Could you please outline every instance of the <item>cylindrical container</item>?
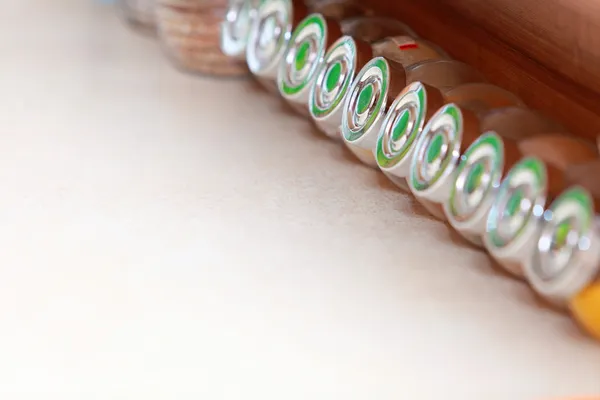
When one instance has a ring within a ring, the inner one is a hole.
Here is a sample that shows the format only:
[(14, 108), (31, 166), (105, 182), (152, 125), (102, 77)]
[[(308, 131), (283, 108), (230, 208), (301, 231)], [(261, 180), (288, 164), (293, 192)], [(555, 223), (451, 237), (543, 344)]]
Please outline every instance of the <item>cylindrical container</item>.
[(448, 58), (446, 54), (434, 45), (422, 40), (404, 36), (391, 38), (374, 47), (374, 51), (387, 55), (375, 57), (365, 65), (357, 75), (345, 100), (342, 121), (342, 137), (350, 150), (364, 163), (373, 167), (377, 166), (374, 154), (374, 150), (383, 119), (390, 103), (404, 88), (407, 84), (411, 82), (410, 67), (423, 61)]
[[(410, 75), (415, 81), (407, 86), (396, 98), (390, 106), (378, 135), (375, 151), (375, 158), (380, 169), (390, 175), (396, 177), (395, 181), (404, 191), (410, 191), (406, 179), (408, 179), (415, 141), (431, 117), (445, 102), (444, 95), (449, 89), (463, 84), (486, 81), (482, 75), (471, 67), (456, 60), (437, 60), (419, 64), (411, 68)], [(473, 91), (473, 96), (480, 96), (479, 91)]]
[(155, 0), (118, 0), (117, 3), (129, 24), (136, 28), (140, 28), (147, 31), (154, 31), (155, 27), (155, 16), (154, 12)]
[(443, 204), (445, 215), (452, 226), (469, 241), (478, 246), (483, 246), (482, 236), (485, 232), (487, 216), (492, 203), (497, 193), (498, 188), (507, 171), (524, 156), (534, 156), (538, 153), (525, 153), (518, 148), (519, 139), (535, 136), (550, 132), (565, 132), (563, 127), (539, 113), (525, 108), (512, 107), (493, 110), (481, 119), (480, 131), (484, 133), (468, 148), (462, 156), (457, 169), (448, 200)]
[[(453, 88), (445, 94), (444, 99), (452, 102), (441, 107), (414, 138), (412, 147), (407, 148), (411, 152), (408, 175), (408, 179), (401, 174), (405, 174), (406, 162), (395, 168), (395, 175), (399, 181), (406, 179), (410, 190), (420, 202), (438, 218), (446, 220), (441, 206), (449, 197), (452, 184), (455, 178), (457, 166), (463, 153), (481, 134), (482, 119), (484, 115), (494, 109), (510, 107), (519, 107), (523, 105), (522, 101), (512, 93), (493, 85), (485, 83), (471, 83)], [(404, 130), (410, 132), (411, 128)]]
[(341, 139), (341, 124), (344, 102), (357, 72), (375, 55), (371, 43), (378, 41), (391, 36), (399, 35), (416, 37), (414, 32), (404, 24), (392, 19), (364, 17), (342, 22), (342, 29), (346, 35), (336, 41), (329, 49), (325, 55), (315, 75), (314, 82), (310, 88), (308, 109), (318, 128), (331, 138)]
[(596, 149), (586, 143), (561, 135), (548, 136), (544, 135), (527, 139), (518, 143), (518, 150), (509, 150), (508, 141), (504, 140), (504, 150), (508, 159), (508, 153), (536, 154), (523, 159), (514, 165), (503, 180), (495, 196), (486, 221), (486, 231), (483, 237), (485, 248), (507, 271), (517, 277), (524, 278), (524, 266), (530, 258), (539, 238), (541, 218), (544, 216), (545, 206), (560, 194), (567, 186), (565, 172), (573, 163), (596, 160), (598, 156)]
[(225, 18), (221, 24), (220, 40), (221, 51), (226, 55), (244, 61), (246, 56), (246, 50), (248, 38), (253, 19), (255, 18), (259, 0), (229, 0), (229, 5), (226, 13)]
[(178, 0), (156, 0), (156, 20), (162, 46), (166, 53), (174, 64), (185, 71), (224, 77), (244, 76), (248, 74), (247, 66), (239, 60), (225, 55), (221, 50), (221, 24), (227, 10), (227, 1), (188, 0), (184, 3)]
[(527, 279), (537, 293), (556, 304), (565, 306), (590, 284), (598, 285), (597, 279), (600, 272), (600, 218), (596, 214), (600, 209), (600, 186), (598, 178), (600, 174), (600, 160), (590, 163), (574, 165), (565, 172), (565, 180), (571, 187), (556, 198), (544, 215), (541, 225), (540, 234), (532, 255), (525, 264), (525, 274)]

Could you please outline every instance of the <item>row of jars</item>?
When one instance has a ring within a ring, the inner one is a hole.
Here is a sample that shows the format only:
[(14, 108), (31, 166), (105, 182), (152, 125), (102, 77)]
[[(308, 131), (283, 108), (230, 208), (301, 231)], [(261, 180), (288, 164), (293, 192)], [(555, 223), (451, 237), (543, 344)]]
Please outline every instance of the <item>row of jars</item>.
[(360, 15), (364, 10), (354, 4), (338, 1), (316, 2), (310, 5), (289, 0), (233, 0), (222, 27), (222, 52), (246, 62), (251, 72), (266, 88), (287, 101), (301, 114), (311, 118), (324, 134), (346, 145), (364, 164), (381, 170), (400, 190), (411, 193), (432, 215), (448, 223), (470, 243), (484, 249), (509, 273), (528, 282), (537, 293), (551, 304), (569, 311), (592, 335), (600, 338), (600, 220), (596, 214), (600, 209), (600, 159), (595, 145), (575, 138), (558, 123), (525, 106), (517, 96), (487, 82), (480, 73), (467, 65), (452, 59), (439, 47), (421, 38), (406, 24), (391, 19)]

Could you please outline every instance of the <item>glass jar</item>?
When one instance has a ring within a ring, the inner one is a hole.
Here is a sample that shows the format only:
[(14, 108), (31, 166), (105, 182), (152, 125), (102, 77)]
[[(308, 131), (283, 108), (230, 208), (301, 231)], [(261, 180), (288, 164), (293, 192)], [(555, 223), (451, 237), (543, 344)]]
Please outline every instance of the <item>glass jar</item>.
[(244, 62), (224, 54), (221, 49), (221, 25), (225, 18), (228, 7), (228, 0), (188, 0), (184, 2), (177, 0), (157, 0), (156, 9), (157, 25), (162, 46), (169, 57), (177, 66), (186, 71), (214, 76), (231, 77), (248, 75), (247, 69)]

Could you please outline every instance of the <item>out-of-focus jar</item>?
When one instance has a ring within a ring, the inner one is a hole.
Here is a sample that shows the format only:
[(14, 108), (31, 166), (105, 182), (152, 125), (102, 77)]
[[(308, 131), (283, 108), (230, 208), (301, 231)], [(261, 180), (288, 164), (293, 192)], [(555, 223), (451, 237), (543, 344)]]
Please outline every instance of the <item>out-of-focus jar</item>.
[(155, 0), (118, 0), (117, 4), (118, 4), (127, 21), (135, 28), (150, 31), (155, 31), (155, 14), (154, 10), (155, 4)]
[(245, 61), (248, 37), (253, 21), (256, 16), (257, 9), (260, 0), (229, 0), (228, 8), (224, 19), (221, 24), (220, 38), (221, 48), (222, 52), (226, 55), (240, 60)]
[[(499, 87), (485, 83), (471, 83), (454, 88), (444, 94), (444, 100), (450, 103), (441, 107), (429, 120), (420, 134), (416, 137), (407, 180), (410, 190), (423, 205), (432, 209), (442, 210), (442, 204), (448, 200), (458, 164), (464, 152), (482, 133), (481, 129), (484, 117), (490, 110), (508, 107), (518, 107), (523, 105), (522, 101), (515, 95)], [(443, 212), (433, 214), (443, 220), (447, 219)], [(399, 171), (393, 171), (396, 177)]]
[(565, 174), (565, 180), (571, 187), (558, 196), (546, 212), (541, 222), (540, 233), (535, 242), (533, 253), (525, 264), (525, 274), (528, 281), (540, 296), (561, 307), (570, 306), (578, 320), (593, 333), (600, 336), (600, 303), (597, 294), (600, 287), (600, 215), (600, 186), (598, 178), (600, 171), (600, 159), (588, 163), (578, 164), (569, 167)]
[(455, 174), (448, 200), (444, 205), (445, 214), (452, 226), (469, 241), (478, 246), (483, 246), (482, 238), (486, 230), (487, 217), (502, 180), (510, 169), (523, 157), (545, 152), (544, 147), (539, 147), (539, 142), (544, 140), (545, 135), (556, 140), (560, 138), (568, 140), (552, 143), (559, 145), (558, 153), (554, 159), (573, 160), (575, 155), (573, 146), (569, 146), (569, 138), (564, 127), (538, 112), (524, 108), (511, 107), (494, 110), (483, 117), (479, 130), (483, 134), (463, 153)]
[(215, 76), (227, 77), (244, 76), (248, 74), (247, 68), (244, 62), (238, 58), (226, 56), (221, 49), (221, 25), (225, 19), (229, 4), (227, 0), (156, 0), (156, 18), (157, 26), (162, 45), (169, 58), (180, 68), (186, 71)]
[(486, 249), (507, 271), (520, 278), (524, 278), (524, 267), (531, 256), (540, 233), (540, 223), (545, 216), (546, 207), (571, 184), (566, 178), (568, 170), (575, 164), (598, 160), (598, 152), (593, 144), (567, 135), (547, 134), (518, 141), (502, 140), (506, 159), (521, 159), (507, 173), (498, 189), (488, 214), (483, 239)]

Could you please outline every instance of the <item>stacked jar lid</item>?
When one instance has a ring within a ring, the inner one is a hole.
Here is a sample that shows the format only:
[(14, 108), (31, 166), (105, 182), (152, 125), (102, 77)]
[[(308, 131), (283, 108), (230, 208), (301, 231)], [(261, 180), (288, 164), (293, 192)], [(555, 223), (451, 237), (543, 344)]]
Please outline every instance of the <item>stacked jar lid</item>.
[(231, 57), (246, 61), (253, 76), (268, 89), (288, 102), (301, 114), (311, 119), (324, 134), (346, 146), (368, 167), (380, 169), (401, 191), (410, 192), (431, 214), (447, 223), (473, 245), (486, 250), (500, 266), (518, 279), (526, 280), (539, 296), (550, 304), (568, 311), (589, 333), (600, 339), (600, 192), (600, 159), (596, 145), (575, 138), (558, 123), (526, 106), (516, 95), (491, 84), (473, 68), (449, 57), (442, 49), (420, 37), (404, 23), (371, 15), (356, 2), (325, 0), (308, 4), (286, 0), (243, 1), (231, 0), (229, 16), (222, 27), (222, 50)]

